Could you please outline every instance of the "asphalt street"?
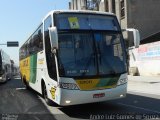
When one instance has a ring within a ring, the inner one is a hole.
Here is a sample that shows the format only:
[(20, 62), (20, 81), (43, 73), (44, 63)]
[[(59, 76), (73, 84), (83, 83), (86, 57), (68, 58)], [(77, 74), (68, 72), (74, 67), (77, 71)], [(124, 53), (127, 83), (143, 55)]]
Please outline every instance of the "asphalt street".
[[(79, 105), (65, 107), (61, 107), (55, 104), (51, 106), (46, 105), (41, 95), (34, 91), (25, 89), (25, 88), (20, 79), (14, 79), (2, 84), (0, 84), (0, 120), (52, 120), (56, 119), (59, 120), (63, 120), (96, 119), (119, 119), (123, 120), (124, 119), (128, 120), (133, 119), (160, 119), (158, 115), (160, 115), (160, 96), (158, 95), (152, 95), (150, 94), (131, 91), (127, 94), (127, 97), (122, 99), (98, 103), (87, 104)], [(150, 97), (150, 96), (154, 96), (155, 97)]]

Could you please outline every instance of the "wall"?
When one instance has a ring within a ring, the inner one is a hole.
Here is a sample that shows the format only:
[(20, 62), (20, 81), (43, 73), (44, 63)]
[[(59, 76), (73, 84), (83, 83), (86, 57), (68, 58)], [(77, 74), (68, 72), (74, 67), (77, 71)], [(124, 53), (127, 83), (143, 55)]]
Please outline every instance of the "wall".
[(128, 4), (128, 9), (127, 13), (128, 19), (128, 27), (132, 27), (136, 28), (140, 31), (141, 39), (145, 38), (154, 33), (160, 31), (160, 23), (159, 25), (160, 19), (160, 0), (127, 0)]

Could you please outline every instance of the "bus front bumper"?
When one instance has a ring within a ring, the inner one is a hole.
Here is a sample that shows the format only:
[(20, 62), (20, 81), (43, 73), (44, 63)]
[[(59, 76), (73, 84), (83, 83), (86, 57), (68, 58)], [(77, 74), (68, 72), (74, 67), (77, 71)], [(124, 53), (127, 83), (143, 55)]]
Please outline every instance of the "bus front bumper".
[(79, 104), (92, 103), (97, 102), (101, 102), (109, 100), (117, 99), (125, 97), (127, 92), (127, 83), (122, 85), (121, 85), (111, 89), (95, 90), (89, 91), (73, 90), (61, 89), (61, 95), (60, 102), (59, 104), (63, 106), (74, 105)]

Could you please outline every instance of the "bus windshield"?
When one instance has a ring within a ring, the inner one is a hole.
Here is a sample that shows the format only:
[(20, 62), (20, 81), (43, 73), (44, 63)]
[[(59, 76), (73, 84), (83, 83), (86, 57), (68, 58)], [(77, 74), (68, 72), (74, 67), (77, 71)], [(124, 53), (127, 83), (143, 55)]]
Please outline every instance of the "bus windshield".
[(118, 74), (126, 72), (125, 62), (124, 53), (121, 34), (118, 32), (113, 33), (101, 32), (95, 32), (91, 31), (93, 32), (82, 33), (78, 32), (79, 33), (71, 32), (63, 33), (59, 33), (59, 49), (58, 53), (59, 57), (59, 62), (60, 76), (71, 77), (76, 77), (97, 76), (102, 76), (114, 74)]
[(79, 14), (73, 13), (74, 14), (68, 13), (60, 13), (62, 14), (57, 14), (56, 17), (56, 25), (59, 31), (60, 30), (74, 30), (72, 29), (76, 30), (74, 29), (81, 30), (108, 30), (117, 31), (121, 31), (120, 27), (119, 26), (118, 22), (115, 16), (104, 15), (94, 14), (81, 14), (83, 13)]

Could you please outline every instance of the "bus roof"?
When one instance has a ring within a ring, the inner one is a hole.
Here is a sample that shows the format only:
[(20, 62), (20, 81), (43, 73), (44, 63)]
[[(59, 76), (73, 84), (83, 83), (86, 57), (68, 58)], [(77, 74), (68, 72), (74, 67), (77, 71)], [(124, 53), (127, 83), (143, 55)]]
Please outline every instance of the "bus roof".
[(53, 10), (51, 11), (45, 16), (43, 20), (45, 20), (48, 16), (53, 14), (54, 13), (78, 13), (91, 14), (96, 14), (109, 15), (115, 16), (115, 14), (107, 12), (96, 11), (86, 10)]
[[(43, 22), (49, 15), (53, 15), (53, 13), (78, 13), (91, 14), (97, 14), (106, 15), (117, 16), (115, 14), (107, 12), (96, 11), (86, 10), (53, 10), (49, 12), (48, 13), (44, 18), (43, 17), (41, 24), (40, 22), (39, 27)], [(24, 44), (27, 43), (27, 42), (30, 37), (35, 31), (33, 32), (31, 34), (30, 33), (28, 38), (27, 36), (27, 41), (26, 41), (21, 45), (20, 50)]]

